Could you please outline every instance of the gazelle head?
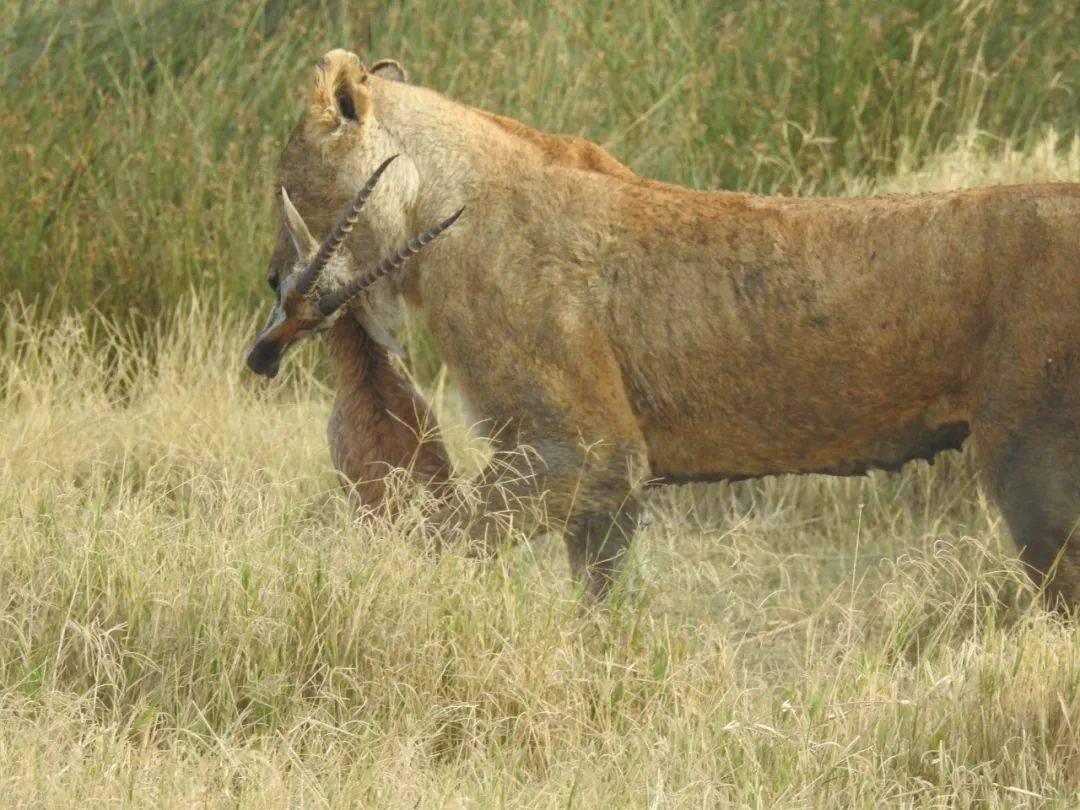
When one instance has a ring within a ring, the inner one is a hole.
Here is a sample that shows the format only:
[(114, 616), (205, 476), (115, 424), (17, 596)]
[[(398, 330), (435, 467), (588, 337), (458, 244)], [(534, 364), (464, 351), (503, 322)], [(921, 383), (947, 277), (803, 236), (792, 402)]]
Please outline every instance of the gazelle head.
[(298, 258), (290, 273), (277, 283), (275, 303), (267, 320), (247, 354), (246, 363), (252, 371), (273, 378), (279, 370), (281, 359), (289, 346), (305, 336), (326, 330), (340, 317), (347, 304), (382, 277), (401, 267), (403, 263), (452, 225), (462, 213), (462, 208), (439, 224), (413, 237), (390, 254), (369, 272), (329, 290), (321, 289), (320, 280), (326, 277), (343, 277), (347, 272), (326, 272), (332, 265), (350, 262), (347, 252), (342, 250), (345, 239), (357, 222), (362, 208), (374, 189), (381, 175), (395, 158), (385, 159), (370, 177), (321, 244), (315, 240), (284, 189), (281, 195), (287, 229)]

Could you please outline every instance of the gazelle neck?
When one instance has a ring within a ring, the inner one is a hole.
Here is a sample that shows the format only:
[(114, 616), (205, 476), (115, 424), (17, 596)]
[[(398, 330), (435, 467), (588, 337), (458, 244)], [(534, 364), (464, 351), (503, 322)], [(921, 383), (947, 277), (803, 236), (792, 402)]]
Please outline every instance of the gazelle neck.
[(448, 480), (451, 465), (436, 431), (435, 419), (424, 402), (396, 372), (385, 349), (377, 344), (353, 317), (341, 317), (326, 335), (337, 375), (339, 387), (328, 432), (331, 454), (335, 465), (350, 489), (352, 498), (361, 505), (373, 508), (382, 505), (386, 495), (385, 478), (392, 468), (410, 468), (414, 478), (429, 483), (440, 484)]

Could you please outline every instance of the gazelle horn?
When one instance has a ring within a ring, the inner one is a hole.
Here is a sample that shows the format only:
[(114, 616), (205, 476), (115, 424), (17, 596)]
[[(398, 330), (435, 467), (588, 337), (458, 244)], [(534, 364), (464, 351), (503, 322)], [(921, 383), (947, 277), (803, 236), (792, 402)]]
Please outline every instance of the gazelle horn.
[(356, 280), (325, 294), (318, 299), (317, 306), (323, 317), (329, 317), (343, 305), (387, 274), (399, 268), (408, 259), (450, 227), (457, 220), (465, 208), (461, 208), (447, 219), (430, 229), (414, 237), (380, 262), (375, 269)]
[(397, 154), (387, 159), (378, 167), (355, 197), (342, 217), (328, 235), (307, 267), (302, 270), (294, 288), (304, 296), (312, 289), (331, 258), (337, 253), (347, 236), (356, 224), (360, 211), (367, 200), (385, 169), (396, 159)]

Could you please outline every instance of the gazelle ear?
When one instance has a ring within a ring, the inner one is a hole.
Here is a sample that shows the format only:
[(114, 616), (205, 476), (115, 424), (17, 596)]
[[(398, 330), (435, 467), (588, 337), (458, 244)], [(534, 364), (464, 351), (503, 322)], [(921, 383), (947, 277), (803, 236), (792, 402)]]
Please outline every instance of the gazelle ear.
[(390, 353), (402, 358), (406, 358), (406, 352), (378, 317), (365, 307), (356, 312), (356, 318), (374, 341)]
[(305, 259), (318, 249), (318, 242), (314, 239), (299, 213), (291, 201), (284, 187), (281, 187), (281, 193), (286, 225), (299, 259)]

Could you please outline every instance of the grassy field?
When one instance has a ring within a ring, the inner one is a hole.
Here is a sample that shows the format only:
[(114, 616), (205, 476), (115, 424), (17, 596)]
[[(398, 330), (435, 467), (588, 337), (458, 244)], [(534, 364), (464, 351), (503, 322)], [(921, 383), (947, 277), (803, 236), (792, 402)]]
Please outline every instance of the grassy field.
[[(412, 507), (394, 524), (353, 516), (338, 489), (322, 436), (331, 401), (319, 344), (306, 346), (272, 385), (243, 374), (241, 353), (255, 326), (271, 229), (269, 177), (309, 65), (331, 44), (402, 58), (418, 80), (547, 128), (587, 133), (640, 171), (692, 185), (808, 193), (905, 192), (1034, 179), (1080, 180), (1078, 22), (1072, 2), (913, 2), (871, 14), (852, 3), (474, 4), (429, 0), (399, 12), (324, 4), (304, 13), (284, 3), (4, 3), (0, 108), (0, 279), (7, 287), (0, 334), (0, 791), (5, 805), (488, 807), (511, 806), (1074, 807), (1080, 800), (1080, 632), (1042, 611), (966, 455), (861, 479), (791, 478), (653, 492), (624, 589), (602, 613), (584, 614), (572, 596), (560, 543), (536, 539), (486, 569), (454, 553), (431, 558), (414, 541), (422, 516)], [(430, 368), (421, 375), (441, 413), (455, 457), (469, 469), (483, 452), (463, 430), (453, 399)]]

